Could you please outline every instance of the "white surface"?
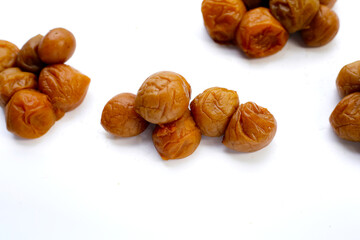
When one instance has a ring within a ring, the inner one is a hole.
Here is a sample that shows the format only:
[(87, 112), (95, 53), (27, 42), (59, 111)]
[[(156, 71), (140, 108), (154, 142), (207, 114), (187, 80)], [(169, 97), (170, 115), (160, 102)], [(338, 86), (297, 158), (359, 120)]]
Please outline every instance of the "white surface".
[[(77, 239), (165, 240), (234, 239), (278, 240), (317, 239), (360, 239), (360, 219), (360, 145), (339, 140), (332, 131), (327, 119), (339, 100), (335, 85), (336, 76), (343, 65), (360, 59), (360, 39), (358, 28), (360, 1), (338, 1), (334, 8), (340, 19), (340, 30), (334, 41), (322, 48), (306, 48), (300, 45), (297, 37), (293, 35), (282, 51), (275, 55), (261, 59), (247, 59), (236, 48), (218, 45), (209, 38), (204, 28), (200, 8), (202, 0), (74, 1), (34, 1), (3, 1), (0, 18), (1, 26), (0, 39), (11, 41), (20, 47), (31, 37), (39, 33), (44, 34), (54, 27), (65, 27), (73, 32), (77, 40), (77, 48), (69, 64), (88, 75), (92, 80), (87, 97), (80, 107), (66, 115), (44, 136), (35, 140), (23, 140), (15, 137), (6, 130), (4, 113), (0, 110), (0, 240), (25, 239)], [(183, 75), (192, 86), (193, 97), (209, 87), (218, 86), (236, 90), (242, 103), (252, 101), (270, 110), (278, 121), (278, 131), (273, 141), (266, 149), (250, 154), (235, 153), (226, 149), (221, 143), (221, 138), (203, 138), (196, 152), (186, 159), (174, 161), (162, 161), (151, 143), (151, 128), (139, 136), (128, 139), (115, 139), (105, 132), (100, 124), (101, 109), (111, 97), (122, 92), (136, 92), (143, 81), (151, 74), (162, 70), (174, 71)]]

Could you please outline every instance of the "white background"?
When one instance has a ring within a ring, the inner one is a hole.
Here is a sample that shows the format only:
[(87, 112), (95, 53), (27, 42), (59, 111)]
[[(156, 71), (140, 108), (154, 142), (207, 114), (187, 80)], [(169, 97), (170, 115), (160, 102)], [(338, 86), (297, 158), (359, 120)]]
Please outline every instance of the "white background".
[[(261, 240), (360, 239), (360, 144), (338, 140), (327, 119), (340, 99), (336, 91), (335, 81), (341, 66), (360, 59), (359, 13), (360, 1), (338, 1), (334, 8), (340, 19), (340, 31), (332, 43), (320, 48), (305, 48), (297, 35), (292, 35), (284, 49), (275, 55), (261, 59), (248, 59), (235, 47), (215, 44), (209, 37), (204, 27), (201, 12), (201, 0), (75, 1), (33, 1), (2, 1), (0, 18), (1, 25), (0, 38), (13, 42), (20, 47), (30, 38), (40, 33), (44, 35), (52, 28), (63, 27), (73, 32), (77, 40), (77, 49), (68, 63), (91, 78), (90, 88), (83, 104), (75, 110), (66, 114), (45, 136), (34, 140), (19, 139), (6, 130), (4, 112), (0, 110), (0, 240), (97, 239), (146, 240), (252, 239)], [(184, 160), (162, 161), (151, 142), (152, 126), (139, 136), (127, 139), (117, 139), (105, 132), (100, 124), (101, 112), (106, 102), (115, 95), (122, 92), (136, 93), (142, 82), (151, 74), (163, 70), (174, 71), (183, 75), (192, 87), (192, 98), (206, 89), (215, 86), (236, 90), (242, 103), (253, 101), (271, 111), (278, 123), (278, 131), (272, 143), (266, 148), (255, 153), (243, 154), (227, 150), (221, 143), (221, 138), (204, 137), (195, 153)]]

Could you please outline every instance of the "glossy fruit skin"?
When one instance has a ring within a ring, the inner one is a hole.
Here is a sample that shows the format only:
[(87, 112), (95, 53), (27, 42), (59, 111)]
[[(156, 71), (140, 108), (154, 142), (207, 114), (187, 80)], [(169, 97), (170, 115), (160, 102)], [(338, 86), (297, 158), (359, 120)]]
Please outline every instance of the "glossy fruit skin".
[(6, 69), (11, 67), (15, 67), (17, 55), (19, 51), (19, 48), (14, 44), (10, 42), (4, 40), (0, 40), (0, 72)]
[(355, 92), (348, 95), (341, 100), (337, 105), (330, 116), (329, 120), (332, 127), (335, 133), (341, 138), (345, 140), (351, 141), (360, 142), (360, 92)]
[(215, 87), (206, 89), (206, 90), (195, 98), (193, 100), (190, 105), (192, 115), (197, 125), (200, 129), (202, 134), (206, 136), (213, 137), (218, 137), (223, 135), (228, 124), (232, 116), (238, 107), (239, 105), (239, 101), (238, 94), (234, 91), (225, 88)]
[(273, 115), (265, 108), (259, 106), (252, 102), (248, 102), (244, 104), (241, 104), (233, 116), (226, 130), (223, 140), (223, 144), (227, 147), (233, 150), (240, 152), (252, 152), (257, 151), (267, 146), (273, 139), (275, 135), (277, 127), (276, 121)]
[(135, 101), (135, 111), (147, 121), (156, 124), (162, 124), (174, 121), (180, 118), (188, 108), (189, 103), (191, 96), (191, 88), (190, 86), (183, 76), (177, 73), (168, 71), (161, 71), (163, 72), (158, 72), (148, 77), (141, 86), (138, 91)]
[(134, 111), (136, 95), (129, 93), (122, 93), (115, 96), (108, 101), (105, 106), (102, 113), (101, 120), (101, 124), (106, 131), (116, 136), (123, 137), (129, 137), (136, 136), (143, 132), (147, 127), (150, 124)]
[(57, 118), (58, 120), (63, 116), (65, 112), (71, 111), (81, 104), (85, 97), (90, 83), (90, 78), (68, 65), (64, 64), (53, 64), (55, 65), (50, 65), (44, 68), (40, 73), (38, 81), (39, 83), (39, 90), (49, 96), (50, 100), (54, 107)]
[(301, 36), (304, 42), (307, 46), (314, 47), (319, 47), (325, 45), (331, 41), (337, 35), (339, 28), (339, 19), (336, 13), (326, 6), (321, 5), (319, 10), (313, 19), (308, 28), (301, 31)]
[(339, 94), (342, 98), (354, 92), (360, 92), (360, 61), (356, 61), (351, 63), (344, 66), (340, 71), (337, 77), (336, 82), (336, 86)]
[(0, 73), (0, 105), (4, 107), (8, 102), (14, 93), (22, 89), (36, 89), (37, 87), (37, 78), (35, 74), (27, 72), (23, 72), (20, 68), (7, 68), (7, 69), (1, 72)]
[(42, 39), (39, 44), (38, 49), (38, 53), (41, 60), (42, 61), (47, 64), (54, 64), (65, 63), (69, 59), (70, 59), (74, 52), (76, 47), (76, 40), (74, 36), (71, 32), (66, 29), (62, 28), (56, 28), (49, 31)]
[(47, 96), (41, 93), (34, 90), (25, 89), (19, 91), (15, 93), (7, 105), (6, 104), (5, 112), (7, 128), (9, 131), (20, 137), (25, 138), (32, 139), (37, 138), (42, 136), (54, 125), (56, 117), (51, 104)]
[(259, 58), (268, 56), (274, 54), (282, 49), (285, 45), (289, 37), (289, 35), (282, 25), (273, 17), (268, 8), (260, 7), (251, 10), (246, 13), (243, 18), (236, 33), (236, 41), (238, 46), (250, 57)]
[(214, 41), (219, 42), (231, 42), (234, 38), (236, 29), (246, 11), (246, 8), (242, 0), (203, 0), (201, 9), (205, 26), (210, 36)]
[(201, 134), (200, 130), (196, 125), (188, 109), (181, 118), (173, 122), (161, 125), (157, 125), (154, 130), (152, 136), (153, 142), (156, 149), (160, 155), (163, 160), (178, 159), (184, 158), (192, 154), (197, 148), (200, 142), (201, 138)]
[(40, 72), (43, 67), (45, 67), (45, 63), (42, 62), (38, 54), (38, 46), (43, 37), (43, 36), (39, 34), (33, 37), (26, 42), (20, 50), (18, 54), (17, 59), (16, 65), (24, 71), (31, 72), (37, 74)]
[(270, 6), (271, 12), (275, 18), (279, 20), (280, 22), (290, 34), (300, 30), (307, 28), (310, 23), (318, 11), (320, 6), (319, 0), (270, 0)]
[(327, 6), (327, 7), (332, 8), (336, 2), (336, 0), (320, 0), (320, 4)]

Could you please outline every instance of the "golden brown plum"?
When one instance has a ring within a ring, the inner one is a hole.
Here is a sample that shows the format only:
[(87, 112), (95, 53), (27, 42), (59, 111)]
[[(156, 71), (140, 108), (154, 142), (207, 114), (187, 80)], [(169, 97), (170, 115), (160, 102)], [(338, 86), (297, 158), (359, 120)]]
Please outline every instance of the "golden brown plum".
[(337, 105), (330, 116), (329, 120), (332, 127), (336, 134), (341, 138), (345, 140), (351, 141), (360, 142), (360, 92), (355, 92), (348, 95), (341, 100)]
[(256, 57), (256, 58), (268, 56), (273, 54), (281, 50), (285, 45), (288, 39), (289, 35), (282, 25), (272, 16), (268, 8), (261, 7), (250, 10), (246, 13), (243, 18), (236, 33), (236, 41), (239, 47), (250, 57)]
[(25, 89), (19, 91), (15, 93), (9, 102), (6, 106), (5, 112), (7, 128), (8, 130), (18, 136), (23, 138), (27, 138), (31, 139), (41, 137), (54, 125), (56, 117), (51, 104), (47, 96), (47, 95), (41, 93), (34, 90)]
[(39, 90), (49, 96), (50, 100), (54, 107), (56, 114), (58, 120), (63, 116), (65, 112), (71, 111), (81, 104), (86, 95), (90, 82), (90, 78), (68, 65), (64, 64), (56, 64), (54, 65), (50, 65), (44, 68), (41, 72), (39, 78)]
[(135, 111), (149, 122), (156, 124), (162, 124), (174, 121), (180, 118), (188, 108), (191, 95), (191, 88), (190, 86), (183, 76), (177, 73), (168, 71), (161, 71), (163, 72), (158, 72), (148, 77), (141, 86), (138, 91), (135, 101)]
[(6, 69), (6, 68), (15, 67), (16, 65), (16, 60), (19, 50), (19, 48), (14, 44), (10, 42), (4, 40), (0, 40), (0, 72)]
[(115, 96), (107, 102), (103, 110), (101, 118), (101, 124), (106, 131), (114, 135), (121, 137), (130, 137), (138, 135), (144, 131), (148, 127), (149, 123), (143, 119), (140, 115), (136, 113), (134, 109), (135, 103), (135, 99), (136, 95), (129, 93), (123, 93)]
[(241, 104), (231, 119), (229, 124), (226, 130), (223, 140), (223, 144), (227, 147), (233, 150), (240, 152), (252, 152), (257, 151), (267, 146), (273, 139), (275, 135), (277, 127), (276, 121), (273, 115), (265, 108), (261, 107), (256, 104), (252, 102), (248, 102), (244, 104)]
[(360, 61), (356, 61), (351, 63), (344, 66), (340, 71), (338, 75), (336, 80), (336, 84), (338, 92), (341, 97), (344, 97), (349, 94), (355, 92), (360, 92)]
[(201, 133), (194, 121), (191, 115), (189, 110), (187, 110), (180, 119), (173, 122), (161, 125), (157, 125), (153, 132), (152, 137), (154, 145), (156, 149), (160, 155), (164, 160), (177, 159), (185, 158), (190, 155), (195, 151), (199, 144), (201, 139)]
[(319, 10), (308, 27), (301, 31), (301, 36), (304, 42), (307, 46), (316, 47), (322, 46), (330, 42), (336, 35), (339, 29), (339, 20), (337, 14), (329, 8), (327, 6), (321, 5)]
[(332, 8), (336, 2), (336, 0), (320, 0), (320, 4), (327, 6), (327, 7)]
[(25, 43), (21, 49), (20, 50), (17, 57), (17, 66), (20, 68), (24, 71), (35, 73), (39, 73), (44, 66), (45, 68), (45, 65), (41, 60), (38, 54), (38, 46), (43, 37), (43, 36), (39, 34), (33, 37)]
[(234, 38), (236, 29), (246, 11), (246, 8), (242, 0), (203, 0), (201, 9), (204, 21), (204, 24), (209, 34), (212, 39), (218, 42), (231, 42)]
[(319, 9), (320, 5), (319, 0), (270, 0), (269, 4), (270, 4), (271, 13), (273, 14), (275, 18), (279, 20), (280, 22), (290, 34), (300, 30), (305, 29), (310, 23), (315, 16)]
[(202, 134), (206, 136), (214, 137), (218, 137), (223, 135), (228, 124), (232, 116), (236, 110), (239, 104), (239, 99), (236, 91), (229, 90), (224, 88), (217, 87), (213, 87), (206, 90), (202, 93), (197, 96), (190, 104), (191, 108), (191, 112), (194, 119), (197, 125), (200, 129)]
[(10, 99), (13, 94), (18, 91), (22, 89), (36, 89), (37, 87), (37, 78), (35, 74), (27, 72), (22, 72), (21, 69), (17, 68), (7, 68), (7, 69), (1, 72), (0, 73), (0, 104), (1, 106), (5, 106)]
[(38, 47), (38, 53), (41, 60), (42, 61), (47, 64), (52, 64), (65, 63), (69, 59), (70, 59), (74, 52), (76, 47), (76, 41), (74, 36), (71, 32), (66, 29), (62, 28), (55, 28), (48, 32), (41, 40)]

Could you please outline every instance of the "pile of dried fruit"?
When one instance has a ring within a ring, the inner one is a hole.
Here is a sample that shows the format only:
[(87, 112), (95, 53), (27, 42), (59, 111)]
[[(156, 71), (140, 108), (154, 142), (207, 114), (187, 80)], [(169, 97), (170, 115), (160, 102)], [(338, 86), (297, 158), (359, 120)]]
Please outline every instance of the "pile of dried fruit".
[(340, 71), (336, 80), (336, 84), (339, 94), (342, 98), (333, 111), (329, 119), (332, 127), (337, 135), (341, 138), (350, 141), (360, 142), (360, 61), (358, 61), (345, 65)]
[(221, 43), (235, 43), (247, 56), (255, 58), (263, 57), (271, 55), (279, 51), (285, 46), (290, 34), (300, 31), (301, 37), (306, 45), (312, 47), (317, 47), (325, 45), (335, 37), (339, 28), (339, 20), (335, 12), (330, 9), (335, 4), (336, 0), (203, 0), (201, 9), (205, 26), (211, 38), (215, 41)]
[(47, 33), (44, 37), (40, 35), (35, 36), (25, 43), (23, 47), (19, 50), (17, 46), (5, 40), (0, 40), (0, 103), (5, 109), (6, 124), (9, 131), (20, 137), (27, 138), (37, 138), (45, 134), (54, 124), (58, 120), (67, 112), (79, 106), (85, 97), (90, 83), (90, 79), (75, 69), (68, 65), (64, 64), (74, 53), (76, 46), (76, 42), (75, 38), (71, 32), (63, 28), (55, 28)]
[(191, 87), (184, 77), (174, 72), (165, 71), (154, 74), (147, 78), (141, 86), (136, 95), (129, 93), (118, 94), (107, 102), (102, 112), (101, 123), (105, 130), (114, 135), (121, 137), (128, 137), (135, 136), (143, 132), (150, 123), (156, 124), (152, 137), (155, 148), (164, 160), (185, 158), (193, 153), (199, 145), (202, 135), (213, 137), (223, 136), (223, 144), (230, 149), (241, 152), (252, 152), (262, 149), (270, 143), (275, 135), (277, 126), (275, 118), (267, 109), (250, 102), (239, 105), (239, 100), (237, 92), (217, 87), (210, 88), (198, 95), (190, 104), (191, 94)]

